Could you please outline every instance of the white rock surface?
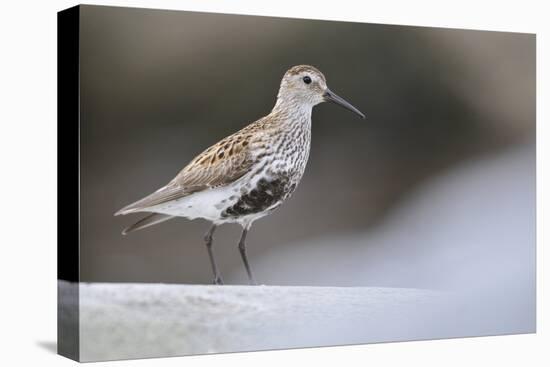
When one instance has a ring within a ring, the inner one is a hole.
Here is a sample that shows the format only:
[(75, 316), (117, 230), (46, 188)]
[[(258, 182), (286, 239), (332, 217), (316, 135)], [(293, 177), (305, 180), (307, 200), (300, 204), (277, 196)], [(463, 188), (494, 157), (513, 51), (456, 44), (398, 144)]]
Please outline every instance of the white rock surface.
[[(450, 293), (415, 289), (342, 287), (220, 286), (152, 284), (97, 283), (80, 285), (80, 353), (82, 361), (153, 357), (333, 345), (418, 339), (449, 336), (442, 330), (434, 335), (434, 327), (438, 322), (428, 310), (440, 309), (453, 297)], [(62, 292), (69, 284), (60, 284)]]

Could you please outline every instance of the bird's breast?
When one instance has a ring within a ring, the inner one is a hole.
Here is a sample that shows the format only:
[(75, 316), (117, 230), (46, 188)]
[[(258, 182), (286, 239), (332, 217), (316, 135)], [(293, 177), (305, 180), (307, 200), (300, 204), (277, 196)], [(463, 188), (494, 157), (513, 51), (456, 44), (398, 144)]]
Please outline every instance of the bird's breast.
[(302, 177), (308, 159), (310, 147), (310, 129), (306, 126), (288, 129), (271, 136), (268, 141), (264, 141), (262, 149), (257, 151), (255, 167), (249, 174), (242, 178), (234, 188), (235, 194), (229, 201), (230, 205), (224, 208), (221, 213), (221, 217), (225, 219), (234, 219), (252, 216), (262, 216), (276, 209), (293, 193)]

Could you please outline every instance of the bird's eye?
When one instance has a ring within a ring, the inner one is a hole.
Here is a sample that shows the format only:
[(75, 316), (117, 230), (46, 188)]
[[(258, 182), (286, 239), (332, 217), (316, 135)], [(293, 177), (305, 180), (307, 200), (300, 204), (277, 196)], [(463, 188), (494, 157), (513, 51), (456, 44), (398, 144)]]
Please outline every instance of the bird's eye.
[(304, 76), (303, 79), (304, 83), (309, 84), (310, 84), (312, 80), (311, 79), (309, 76)]

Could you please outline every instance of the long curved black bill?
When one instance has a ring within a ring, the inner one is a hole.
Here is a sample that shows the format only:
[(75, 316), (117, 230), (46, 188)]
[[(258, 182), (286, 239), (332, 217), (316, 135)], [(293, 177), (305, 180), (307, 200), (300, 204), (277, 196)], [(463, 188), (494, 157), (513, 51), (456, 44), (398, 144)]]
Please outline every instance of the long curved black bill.
[(333, 102), (357, 114), (362, 118), (364, 119), (365, 115), (360, 111), (348, 102), (333, 92), (331, 90), (327, 89), (323, 96), (327, 102), (328, 101)]

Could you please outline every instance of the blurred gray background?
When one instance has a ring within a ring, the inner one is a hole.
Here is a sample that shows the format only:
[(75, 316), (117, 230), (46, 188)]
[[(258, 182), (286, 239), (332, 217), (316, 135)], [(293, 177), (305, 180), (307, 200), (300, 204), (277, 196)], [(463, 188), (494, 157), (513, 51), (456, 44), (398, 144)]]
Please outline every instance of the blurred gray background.
[[(324, 104), (314, 108), (311, 155), (304, 179), (290, 200), (273, 214), (255, 223), (248, 237), (249, 257), (259, 281), (266, 284), (335, 285), (450, 288), (460, 284), (507, 284), (519, 291), (506, 293), (505, 297), (526, 296), (530, 308), (534, 305), (535, 233), (535, 35), (525, 34), (413, 27), (137, 9), (82, 6), (81, 31), (81, 281), (108, 282), (210, 283), (211, 272), (202, 236), (210, 224), (200, 220), (178, 219), (122, 237), (120, 231), (142, 215), (113, 217), (113, 212), (165, 185), (190, 160), (208, 146), (271, 111), (281, 77), (293, 64), (313, 64), (326, 75), (330, 88), (367, 114), (366, 121), (334, 105)], [(247, 283), (237, 248), (240, 227), (228, 224), (217, 231), (214, 244), (218, 262), (227, 283)]]

